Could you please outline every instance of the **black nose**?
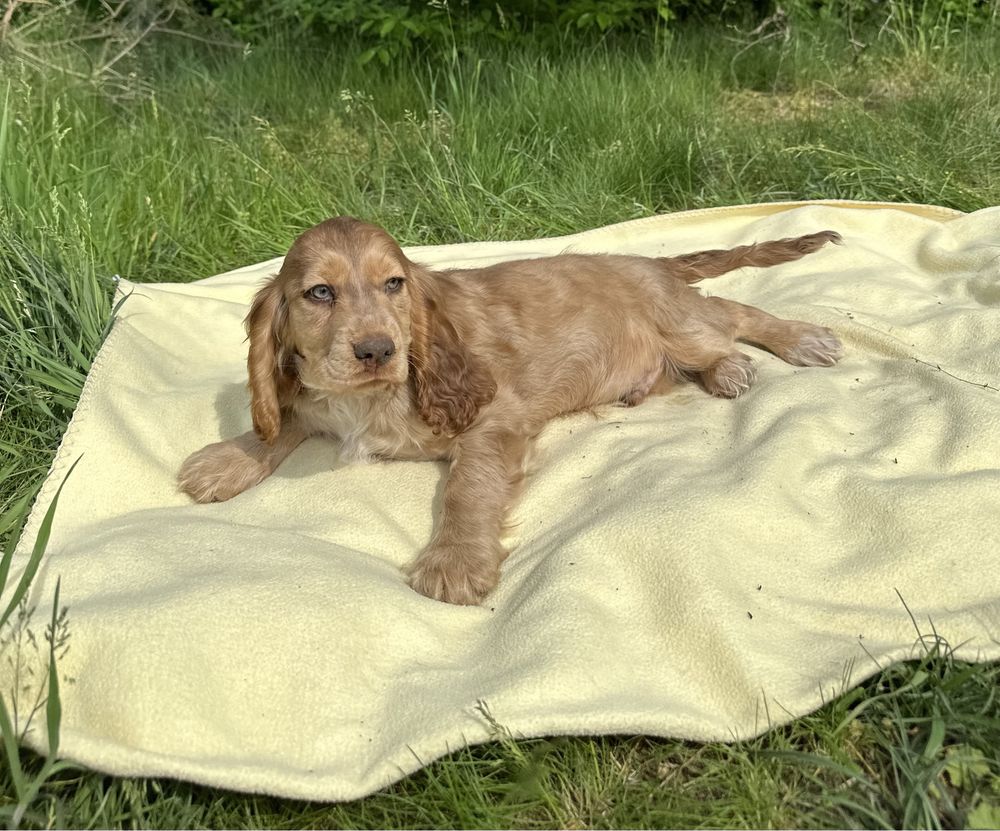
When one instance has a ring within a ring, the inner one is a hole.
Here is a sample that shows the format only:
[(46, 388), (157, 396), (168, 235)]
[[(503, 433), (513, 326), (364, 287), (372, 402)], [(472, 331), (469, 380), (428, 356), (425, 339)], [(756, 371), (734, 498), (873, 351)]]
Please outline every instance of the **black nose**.
[(395, 344), (390, 338), (383, 336), (368, 338), (354, 345), (354, 355), (368, 366), (374, 365), (381, 366), (391, 358), (395, 351)]

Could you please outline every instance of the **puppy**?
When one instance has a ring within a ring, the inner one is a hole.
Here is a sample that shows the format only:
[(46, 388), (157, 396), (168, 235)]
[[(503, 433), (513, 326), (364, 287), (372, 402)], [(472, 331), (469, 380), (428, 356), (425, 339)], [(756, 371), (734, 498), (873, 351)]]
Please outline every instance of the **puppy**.
[(442, 514), (432, 539), (409, 569), (409, 583), (417, 592), (452, 604), (477, 604), (496, 586), (506, 551), (499, 540), (504, 518), (517, 495), (530, 442), (555, 416), (617, 402), (633, 406), (681, 381), (694, 380), (710, 394), (731, 399), (747, 391), (755, 376), (751, 358), (736, 348), (736, 340), (755, 344), (796, 366), (831, 366), (842, 354), (840, 341), (829, 329), (802, 322), (779, 319), (753, 307), (701, 294), (689, 284), (745, 266), (768, 266), (797, 259), (841, 238), (830, 230), (795, 238), (671, 257), (566, 254), (472, 269), (433, 271), (409, 260), (385, 229), (351, 218), (338, 216), (309, 229), (294, 242), (277, 276), (256, 294), (246, 321), (250, 344), (248, 364), (253, 432), (202, 448), (183, 462), (179, 485), (198, 502), (224, 501), (263, 481), (307, 436), (322, 435), (340, 439), (345, 458), (451, 460)]

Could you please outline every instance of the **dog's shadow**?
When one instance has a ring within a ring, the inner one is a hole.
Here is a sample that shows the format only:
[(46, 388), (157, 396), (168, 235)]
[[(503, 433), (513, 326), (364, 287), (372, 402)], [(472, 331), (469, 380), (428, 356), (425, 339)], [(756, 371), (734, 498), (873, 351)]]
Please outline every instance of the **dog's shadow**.
[(245, 383), (229, 383), (222, 386), (216, 394), (214, 405), (220, 433), (223, 438), (231, 438), (242, 434), (252, 429), (252, 425), (250, 413), (250, 394)]
[[(332, 437), (313, 437), (302, 444), (277, 468), (271, 478), (292, 480), (323, 479), (335, 481), (328, 478), (330, 474), (334, 476), (359, 462), (344, 462), (340, 456), (341, 441)], [(250, 415), (250, 395), (244, 383), (229, 383), (219, 389), (214, 404), (221, 436), (231, 438), (252, 430), (252, 423)], [(440, 516), (448, 467), (448, 462), (423, 462), (435, 466), (439, 473), (430, 507), (435, 518)], [(391, 470), (393, 465), (403, 463), (390, 460), (373, 462), (385, 468), (387, 488), (396, 478)]]

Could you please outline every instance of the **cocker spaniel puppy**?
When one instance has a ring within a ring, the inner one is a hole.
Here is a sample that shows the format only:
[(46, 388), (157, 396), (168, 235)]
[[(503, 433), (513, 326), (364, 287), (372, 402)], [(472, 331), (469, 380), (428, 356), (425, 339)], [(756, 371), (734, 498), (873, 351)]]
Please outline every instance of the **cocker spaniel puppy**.
[(409, 568), (409, 585), (426, 596), (455, 604), (477, 604), (495, 587), (506, 552), (500, 540), (503, 521), (519, 488), (529, 443), (555, 416), (617, 402), (632, 406), (682, 380), (694, 380), (712, 395), (733, 399), (748, 390), (755, 376), (752, 360), (734, 347), (738, 339), (762, 347), (797, 366), (830, 366), (841, 356), (841, 343), (828, 328), (776, 318), (753, 307), (700, 293), (689, 284), (745, 266), (768, 266), (801, 258), (840, 238), (830, 230), (795, 238), (671, 257), (567, 254), (464, 270), (431, 271), (409, 260), (382, 227), (340, 216), (309, 229), (294, 242), (277, 276), (256, 294), (246, 321), (250, 342), (248, 363), (253, 432), (202, 448), (185, 461), (179, 475), (180, 487), (199, 502), (227, 500), (263, 481), (309, 435), (338, 437), (345, 457), (451, 460), (442, 513), (433, 538)]

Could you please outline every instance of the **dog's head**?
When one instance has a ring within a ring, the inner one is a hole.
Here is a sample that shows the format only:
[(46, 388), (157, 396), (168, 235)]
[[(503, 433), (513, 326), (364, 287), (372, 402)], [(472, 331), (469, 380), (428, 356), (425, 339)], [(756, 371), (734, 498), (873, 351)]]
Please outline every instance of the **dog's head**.
[(432, 275), (409, 260), (392, 237), (380, 227), (348, 217), (336, 217), (313, 227), (297, 238), (285, 258), (278, 275), (255, 296), (246, 323), (250, 341), (248, 365), (254, 428), (265, 441), (272, 442), (280, 430), (281, 408), (303, 389), (323, 395), (365, 395), (413, 380), (419, 413), (435, 431), (455, 434), (465, 429), (496, 390), (491, 377), (468, 355), (454, 326), (443, 315)]

